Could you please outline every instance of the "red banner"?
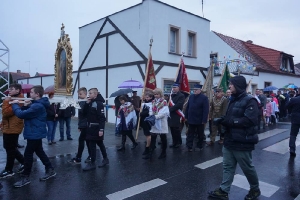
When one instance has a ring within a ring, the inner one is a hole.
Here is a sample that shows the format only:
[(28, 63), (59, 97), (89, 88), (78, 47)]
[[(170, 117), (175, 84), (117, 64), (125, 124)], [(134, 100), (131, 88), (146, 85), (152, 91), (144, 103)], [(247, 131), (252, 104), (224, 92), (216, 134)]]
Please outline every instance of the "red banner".
[(145, 88), (152, 89), (153, 91), (156, 87), (156, 82), (154, 66), (153, 64), (151, 52), (149, 54), (147, 70), (146, 69), (147, 74), (145, 76), (146, 81), (145, 82)]
[(187, 75), (186, 70), (183, 59), (181, 59), (179, 66), (178, 74), (176, 80), (175, 78), (175, 82), (180, 84), (180, 91), (183, 92), (187, 93), (188, 94), (190, 93), (189, 82), (188, 84), (188, 79)]

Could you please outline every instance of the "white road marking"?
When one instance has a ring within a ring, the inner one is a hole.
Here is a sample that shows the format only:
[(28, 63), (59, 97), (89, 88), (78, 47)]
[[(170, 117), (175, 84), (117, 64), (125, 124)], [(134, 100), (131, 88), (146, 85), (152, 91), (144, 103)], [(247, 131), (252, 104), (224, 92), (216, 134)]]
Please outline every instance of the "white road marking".
[(258, 134), (259, 140), (262, 140), (278, 134), (281, 133), (286, 132), (284, 131), (288, 131), (288, 129), (274, 129), (272, 130), (271, 130)]
[(160, 179), (155, 179), (150, 181), (125, 189), (121, 191), (116, 192), (112, 194), (107, 195), (106, 197), (110, 200), (122, 200), (126, 198), (131, 197), (135, 195), (146, 191), (157, 187), (168, 183)]
[[(267, 147), (262, 150), (264, 150), (277, 153), (281, 154), (285, 154), (285, 153), (289, 152), (289, 138), (284, 140), (283, 140), (277, 143)], [(297, 137), (296, 142), (296, 146), (299, 146), (300, 144), (300, 137)]]
[[(261, 195), (265, 196), (266, 197), (270, 197), (280, 188), (277, 186), (273, 185), (260, 181), (259, 182), (259, 187), (261, 191)], [(251, 189), (250, 188), (249, 184), (246, 177), (238, 174), (237, 173), (234, 177), (234, 179), (232, 185), (234, 185), (240, 188), (247, 190)]]
[(217, 158), (207, 161), (203, 163), (201, 163), (197, 165), (194, 166), (201, 169), (205, 169), (213, 166), (223, 162), (223, 157), (217, 157)]
[(295, 200), (300, 200), (300, 194), (294, 199)]

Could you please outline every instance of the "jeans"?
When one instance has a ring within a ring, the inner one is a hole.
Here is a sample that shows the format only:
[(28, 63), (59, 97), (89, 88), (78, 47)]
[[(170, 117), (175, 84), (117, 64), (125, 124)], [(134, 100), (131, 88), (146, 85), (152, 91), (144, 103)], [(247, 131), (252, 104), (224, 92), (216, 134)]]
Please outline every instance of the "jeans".
[(247, 179), (249, 183), (250, 187), (250, 189), (259, 189), (259, 183), (257, 174), (255, 168), (252, 163), (252, 152), (250, 151), (244, 151), (230, 150), (225, 147), (224, 146), (222, 150), (223, 154), (223, 178), (222, 182), (220, 186), (221, 189), (226, 192), (229, 193), (231, 185), (232, 184), (235, 173), (237, 163), (238, 163)]
[(82, 154), (84, 149), (85, 143), (84, 145), (85, 141), (88, 149), (88, 151), (89, 157), (91, 153), (90, 152), (88, 141), (86, 140), (86, 136), (87, 128), (81, 128), (83, 129), (79, 129), (81, 130), (80, 135), (78, 139), (79, 143), (78, 149), (76, 157), (79, 158), (83, 157), (82, 156)]
[(6, 151), (7, 157), (6, 163), (5, 170), (9, 171), (13, 171), (14, 161), (16, 159), (22, 164), (24, 164), (24, 158), (22, 154), (20, 152), (17, 147), (18, 143), (19, 134), (3, 134), (3, 147), (4, 147)]
[(61, 139), (64, 139), (64, 124), (66, 121), (66, 130), (67, 128), (66, 132), (67, 138), (71, 138), (70, 129), (70, 125), (71, 117), (67, 117), (63, 118), (60, 118), (59, 120), (60, 136)]
[(42, 143), (42, 139), (32, 140), (27, 139), (27, 145), (25, 149), (24, 156), (24, 171), (21, 173), (24, 175), (29, 176), (31, 172), (33, 161), (33, 153), (37, 153), (36, 154), (40, 159), (44, 165), (46, 171), (49, 169), (53, 168), (51, 163), (48, 157), (45, 153), (43, 149)]
[(94, 163), (95, 163), (96, 157), (96, 143), (99, 146), (103, 157), (103, 159), (107, 158), (107, 156), (106, 149), (104, 145), (103, 140), (90, 140), (88, 141), (90, 152), (91, 162)]
[(189, 128), (187, 138), (187, 142), (186, 147), (187, 145), (188, 149), (192, 149), (193, 147), (194, 136), (196, 135), (198, 139), (198, 147), (202, 147), (204, 131), (204, 124), (197, 125), (189, 124)]
[(58, 121), (47, 121), (47, 125), (48, 129), (47, 136), (48, 142), (53, 142), (55, 137), (56, 129)]
[(296, 124), (292, 123), (290, 133), (290, 138), (289, 142), (290, 152), (291, 152), (295, 153), (296, 149), (296, 145), (295, 144), (296, 138), (298, 134), (300, 126), (300, 124)]

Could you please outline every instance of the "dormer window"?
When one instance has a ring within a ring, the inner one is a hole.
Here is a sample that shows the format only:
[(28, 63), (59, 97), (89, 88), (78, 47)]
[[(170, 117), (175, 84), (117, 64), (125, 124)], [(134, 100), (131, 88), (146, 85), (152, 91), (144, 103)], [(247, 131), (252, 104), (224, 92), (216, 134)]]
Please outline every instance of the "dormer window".
[(291, 73), (295, 73), (294, 70), (293, 58), (291, 57), (289, 57), (285, 55), (283, 55), (282, 58), (281, 67), (280, 65), (280, 70), (286, 72)]

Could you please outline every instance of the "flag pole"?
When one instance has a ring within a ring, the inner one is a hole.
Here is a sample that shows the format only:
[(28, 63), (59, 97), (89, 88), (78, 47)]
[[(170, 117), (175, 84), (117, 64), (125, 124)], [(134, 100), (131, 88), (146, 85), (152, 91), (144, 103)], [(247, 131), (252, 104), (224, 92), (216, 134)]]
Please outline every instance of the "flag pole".
[[(147, 63), (145, 76), (143, 89), (142, 92), (142, 98), (140, 103), (140, 107), (139, 107), (141, 110), (141, 107), (143, 100), (146, 84), (147, 78), (148, 78), (149, 68), (149, 64), (151, 52), (153, 40), (153, 38), (150, 39), (150, 40), (148, 56), (148, 60)], [(136, 134), (136, 138), (135, 138), (137, 141), (140, 125), (140, 111), (139, 113), (139, 117), (137, 127)], [(151, 55), (151, 59), (152, 61), (152, 57)]]
[(227, 63), (226, 61), (225, 67), (223, 69), (221, 77), (218, 84), (218, 86), (219, 88), (224, 75), (227, 64)]
[[(179, 68), (180, 70), (182, 60), (185, 53), (186, 52), (182, 52), (182, 53), (179, 64), (177, 68), (177, 70), (174, 80), (175, 83), (177, 76), (178, 78)], [(168, 105), (170, 104), (172, 92), (172, 89), (171, 89), (168, 101), (168, 103), (167, 101)]]

